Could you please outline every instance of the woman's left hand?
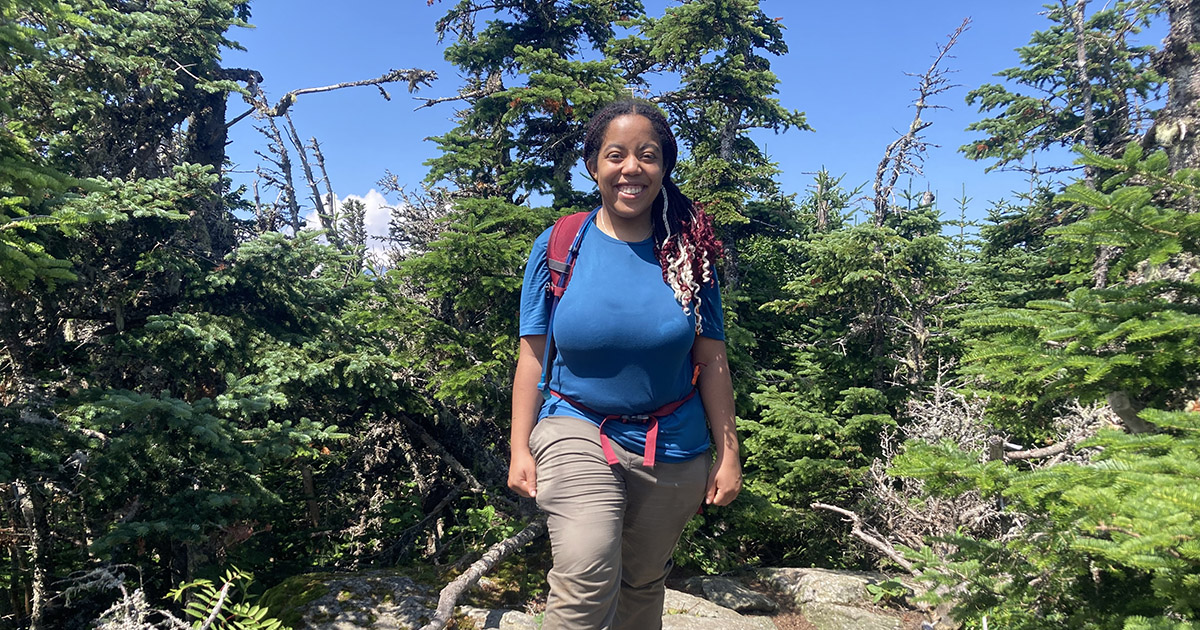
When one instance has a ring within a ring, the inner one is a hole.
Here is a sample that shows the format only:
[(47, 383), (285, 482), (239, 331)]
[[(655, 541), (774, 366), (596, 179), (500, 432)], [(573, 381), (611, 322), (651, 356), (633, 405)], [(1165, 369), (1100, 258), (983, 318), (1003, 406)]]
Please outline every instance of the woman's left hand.
[(742, 477), (740, 460), (736, 456), (716, 462), (710, 471), (706, 491), (705, 504), (710, 505), (725, 506), (732, 502), (739, 493), (742, 486)]

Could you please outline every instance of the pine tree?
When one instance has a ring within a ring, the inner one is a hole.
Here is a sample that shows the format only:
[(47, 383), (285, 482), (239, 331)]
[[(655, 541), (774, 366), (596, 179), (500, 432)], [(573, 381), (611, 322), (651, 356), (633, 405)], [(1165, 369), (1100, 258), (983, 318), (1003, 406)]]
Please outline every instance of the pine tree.
[[(1022, 65), (997, 73), (1018, 89), (999, 84), (986, 84), (968, 93), (967, 102), (995, 116), (971, 124), (967, 130), (983, 132), (984, 136), (959, 148), (970, 159), (992, 161), (990, 168), (1005, 167), (1035, 156), (1041, 151), (1054, 146), (1070, 147), (1078, 143), (1105, 154), (1117, 153), (1148, 125), (1150, 103), (1155, 99), (1164, 79), (1151, 67), (1152, 46), (1132, 46), (1129, 39), (1144, 29), (1162, 9), (1162, 0), (1128, 0), (1111, 4), (1087, 17), (1088, 0), (1062, 1), (1047, 6), (1047, 17), (1054, 25), (1046, 30), (1034, 33), (1029, 44), (1017, 49)], [(1044, 172), (1056, 170), (1037, 167), (1035, 162), (1021, 168)]]
[[(1097, 178), (1078, 181), (1043, 206), (1070, 213), (1073, 220), (1039, 228), (1043, 251), (1063, 254), (1056, 273), (1057, 290), (1012, 304), (978, 310), (966, 324), (977, 332), (967, 366), (995, 402), (990, 412), (997, 427), (1009, 435), (1021, 430), (1017, 422), (1030, 411), (1053, 418), (1067, 401), (1108, 406), (1114, 423), (1083, 443), (1064, 442), (1047, 452), (1067, 453), (1087, 448), (1066, 463), (1028, 470), (979, 453), (963, 453), (948, 444), (933, 448), (912, 446), (897, 464), (896, 473), (925, 480), (932, 492), (956, 494), (968, 488), (1001, 498), (1025, 528), (1020, 536), (1003, 540), (978, 540), (957, 534), (948, 539), (955, 551), (943, 561), (926, 549), (916, 555), (931, 579), (962, 586), (959, 615), (1013, 628), (1191, 628), (1200, 626), (1200, 558), (1194, 546), (1200, 514), (1194, 474), (1200, 464), (1200, 404), (1195, 353), (1200, 327), (1196, 265), (1200, 220), (1193, 211), (1200, 188), (1200, 171), (1174, 166), (1165, 151), (1147, 155), (1138, 143), (1130, 143), (1117, 158), (1084, 148), (1080, 163)], [(1173, 35), (1194, 45), (1195, 34), (1173, 21), (1185, 11), (1171, 13)], [(998, 230), (987, 236), (1000, 247), (1005, 234)], [(1173, 146), (1175, 156), (1190, 155), (1194, 148)], [(1039, 435), (1038, 427), (1024, 427), (1028, 435)], [(1172, 73), (1172, 85), (1186, 75)], [(1099, 268), (1104, 282), (1092, 282)]]

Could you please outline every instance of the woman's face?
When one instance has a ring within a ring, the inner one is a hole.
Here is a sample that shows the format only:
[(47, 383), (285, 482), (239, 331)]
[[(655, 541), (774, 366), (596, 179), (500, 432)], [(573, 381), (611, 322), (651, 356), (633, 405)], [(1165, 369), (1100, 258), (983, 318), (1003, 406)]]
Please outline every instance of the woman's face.
[(664, 158), (661, 144), (648, 119), (640, 115), (626, 114), (613, 119), (609, 124), (594, 162), (588, 165), (590, 173), (597, 182), (605, 210), (620, 220), (636, 220), (648, 215), (648, 211), (662, 188)]

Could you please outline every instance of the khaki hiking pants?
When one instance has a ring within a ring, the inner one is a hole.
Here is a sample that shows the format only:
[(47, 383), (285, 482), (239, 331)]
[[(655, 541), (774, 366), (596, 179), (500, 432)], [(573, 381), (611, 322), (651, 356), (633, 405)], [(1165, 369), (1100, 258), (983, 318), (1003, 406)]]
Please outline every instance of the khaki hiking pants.
[(596, 425), (581, 419), (553, 415), (536, 424), (529, 441), (537, 466), (537, 504), (547, 513), (554, 565), (548, 575), (549, 592), (542, 630), (660, 630), (662, 621), (665, 581), (672, 566), (671, 555), (686, 523), (697, 511), (703, 499), (710, 459), (706, 455), (681, 463), (658, 462), (653, 469), (643, 467), (643, 454), (630, 452), (613, 442), (620, 464), (610, 467), (602, 450)]

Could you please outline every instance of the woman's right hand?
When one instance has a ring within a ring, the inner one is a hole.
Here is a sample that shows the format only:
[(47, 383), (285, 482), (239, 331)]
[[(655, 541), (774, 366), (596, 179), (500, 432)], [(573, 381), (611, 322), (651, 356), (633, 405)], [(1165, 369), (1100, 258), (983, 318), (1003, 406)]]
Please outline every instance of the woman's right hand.
[(536, 464), (529, 446), (529, 440), (543, 399), (538, 388), (542, 373), (542, 359), (546, 341), (546, 335), (530, 335), (521, 337), (512, 393), (512, 416), (508, 486), (520, 496), (532, 498), (536, 497)]
[(530, 453), (526, 452), (511, 454), (508, 479), (508, 487), (521, 496), (529, 498), (536, 498), (537, 485), (536, 480), (536, 468), (534, 458)]

